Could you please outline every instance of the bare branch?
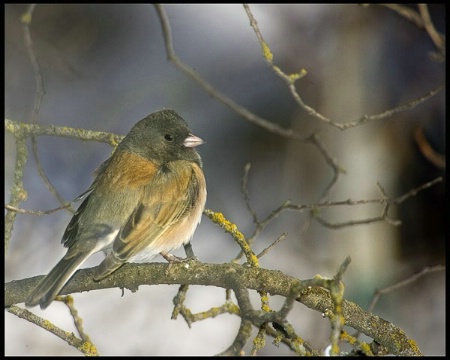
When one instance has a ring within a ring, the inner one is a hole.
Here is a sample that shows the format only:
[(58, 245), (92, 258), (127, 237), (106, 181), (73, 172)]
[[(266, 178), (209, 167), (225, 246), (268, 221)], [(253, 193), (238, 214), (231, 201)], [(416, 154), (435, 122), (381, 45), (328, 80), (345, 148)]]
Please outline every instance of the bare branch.
[(17, 138), (23, 139), (34, 136), (49, 136), (62, 137), (81, 140), (84, 141), (91, 141), (105, 143), (115, 147), (120, 143), (124, 136), (110, 133), (77, 128), (68, 127), (64, 126), (44, 125), (23, 123), (7, 119), (5, 119), (5, 130), (13, 134)]
[[(24, 169), (27, 162), (28, 156), (28, 152), (25, 140), (21, 137), (16, 137), (16, 152), (17, 156), (15, 164), (13, 184), (10, 189), (11, 195), (9, 205), (15, 208), (17, 208), (22, 201), (26, 200), (27, 196), (26, 190), (24, 189), (23, 180)], [(5, 218), (5, 254), (8, 254), (9, 243), (12, 235), (12, 231), (13, 227), (16, 217), (17, 213), (13, 211), (7, 211)]]
[(298, 73), (290, 75), (285, 74), (279, 67), (273, 64), (273, 55), (268, 44), (264, 40), (252, 13), (248, 5), (244, 5), (245, 10), (250, 20), (250, 24), (254, 31), (263, 50), (263, 55), (269, 66), (275, 74), (283, 79), (286, 83), (294, 99), (302, 109), (303, 109), (311, 116), (325, 123), (342, 130), (346, 130), (373, 121), (390, 117), (397, 113), (413, 109), (435, 95), (444, 88), (445, 84), (441, 84), (432, 90), (422, 96), (407, 103), (385, 111), (379, 114), (369, 115), (363, 115), (357, 120), (341, 123), (328, 118), (321, 114), (303, 101), (295, 86), (296, 81), (306, 75), (306, 70), (303, 69)]
[(28, 210), (19, 208), (6, 204), (5, 205), (5, 209), (18, 213), (23, 214), (38, 215), (36, 216), (48, 215), (53, 213), (67, 208), (71, 206), (72, 203), (69, 203), (65, 205), (54, 209), (44, 211), (36, 210)]
[(283, 233), (271, 244), (267, 247), (261, 252), (257, 255), (258, 260), (259, 259), (266, 255), (272, 248), (283, 240), (287, 237), (287, 233)]
[[(271, 221), (280, 215), (284, 211), (289, 210), (302, 212), (306, 211), (310, 211), (314, 219), (315, 219), (324, 226), (334, 229), (338, 229), (351, 226), (374, 223), (375, 222), (385, 221), (392, 225), (397, 226), (401, 224), (401, 221), (388, 218), (388, 210), (393, 205), (398, 205), (410, 198), (444, 180), (441, 176), (435, 179), (407, 192), (397, 198), (391, 199), (386, 195), (379, 184), (378, 185), (379, 189), (383, 191), (382, 197), (376, 199), (360, 200), (354, 200), (350, 199), (341, 201), (329, 201), (313, 204), (300, 205), (292, 204), (290, 201), (286, 201), (276, 209), (269, 214), (266, 219), (257, 223), (257, 228), (251, 238), (252, 239)], [(383, 205), (382, 215), (376, 217), (358, 220), (352, 220), (347, 222), (335, 223), (331, 223), (323, 219), (320, 215), (319, 209), (341, 206), (346, 206), (365, 205), (367, 204), (378, 204)]]
[(418, 126), (414, 131), (414, 138), (418, 146), (420, 151), (424, 157), (438, 168), (445, 169), (446, 165), (446, 161), (445, 156), (438, 153), (433, 149), (425, 136), (424, 131), (423, 133), (423, 128)]
[(389, 203), (394, 204), (396, 204), (397, 205), (412, 197), (417, 195), (418, 193), (431, 187), (438, 183), (442, 182), (443, 181), (443, 177), (439, 177), (435, 179), (420, 186), (416, 188), (411, 190), (403, 195), (400, 196), (396, 198)]
[(379, 4), (394, 11), (399, 15), (414, 23), (418, 28), (423, 28), (423, 23), (422, 18), (418, 12), (411, 8), (407, 6), (396, 4)]
[(83, 353), (90, 356), (99, 356), (98, 352), (96, 348), (92, 343), (79, 339), (72, 333), (67, 332), (61, 329), (53, 324), (47, 320), (40, 317), (27, 310), (13, 305), (5, 309), (8, 312), (26, 320), (50, 332), (61, 339), (77, 349)]
[(419, 11), (423, 21), (423, 25), (425, 29), (437, 48), (443, 51), (445, 50), (445, 37), (436, 30), (430, 16), (428, 9), (428, 5), (426, 4), (418, 4)]
[(216, 99), (237, 114), (248, 121), (257, 125), (271, 132), (282, 136), (298, 140), (302, 140), (305, 138), (290, 129), (286, 129), (274, 123), (272, 123), (254, 114), (247, 109), (232, 100), (218, 91), (190, 67), (180, 60), (176, 55), (174, 51), (170, 25), (169, 21), (162, 5), (154, 5), (162, 26), (163, 33), (168, 60), (174, 63), (174, 65), (190, 78), (196, 82), (207, 94)]
[(230, 234), (240, 247), (245, 255), (249, 264), (252, 266), (259, 267), (258, 259), (251, 249), (249, 244), (242, 233), (238, 229), (236, 225), (225, 218), (222, 213), (214, 212), (210, 210), (205, 209), (203, 213), (205, 215), (216, 224), (223, 228), (226, 232)]
[(379, 299), (384, 295), (390, 293), (408, 285), (416, 281), (420, 278), (430, 273), (444, 271), (446, 267), (443, 265), (436, 265), (438, 266), (426, 267), (419, 272), (410, 276), (405, 279), (384, 288), (376, 291), (370, 305), (369, 304), (368, 312), (373, 312), (374, 309)]
[[(35, 4), (31, 4), (28, 8), (27, 12), (22, 16), (22, 20), (25, 44), (33, 69), (35, 75), (36, 89), (36, 96), (32, 119), (32, 124), (36, 124), (38, 120), (40, 110), (45, 94), (44, 82), (40, 66), (37, 57), (35, 53), (32, 39), (29, 26), (30, 26), (32, 20), (32, 16), (35, 8)], [(31, 137), (33, 156), (37, 166), (38, 172), (48, 189), (63, 206), (66, 202), (58, 192), (49, 179), (41, 165), (38, 154), (37, 141), (33, 134)]]
[[(126, 288), (136, 292), (140, 285), (173, 284), (185, 284), (233, 288), (238, 284), (247, 289), (262, 290), (273, 295), (281, 295), (289, 298), (293, 291), (301, 291), (296, 300), (311, 308), (323, 313), (334, 307), (328, 291), (320, 288), (329, 286), (329, 279), (317, 278), (302, 281), (277, 271), (229, 263), (223, 264), (208, 264), (197, 262), (173, 264), (168, 275), (167, 270), (168, 264), (164, 263), (132, 264), (127, 263), (108, 277), (99, 282), (93, 280), (94, 268), (79, 270), (61, 291), (60, 295), (110, 288)], [(348, 301), (344, 300), (342, 306), (345, 323), (388, 347), (393, 354), (417, 354), (417, 348), (413, 340), (407, 338), (404, 332), (393, 324), (363, 310), (357, 305)], [(43, 276), (39, 276), (28, 279), (13, 281), (5, 284), (5, 307), (10, 307), (15, 304), (23, 302), (31, 288), (36, 286)], [(275, 321), (281, 320), (268, 317), (260, 320)]]

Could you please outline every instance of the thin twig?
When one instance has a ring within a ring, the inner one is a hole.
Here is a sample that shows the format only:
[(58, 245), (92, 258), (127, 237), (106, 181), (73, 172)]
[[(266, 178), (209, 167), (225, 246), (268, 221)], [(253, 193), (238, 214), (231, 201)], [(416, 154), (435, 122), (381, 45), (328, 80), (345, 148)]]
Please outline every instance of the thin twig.
[(418, 146), (421, 153), (427, 160), (438, 168), (442, 169), (446, 169), (446, 158), (442, 155), (435, 151), (427, 139), (423, 131), (423, 127), (417, 126), (414, 131), (414, 138)]
[[(394, 199), (389, 198), (384, 191), (380, 184), (377, 184), (378, 188), (382, 193), (380, 197), (375, 199), (359, 200), (354, 200), (350, 199), (339, 201), (327, 201), (315, 204), (307, 204), (301, 205), (293, 204), (289, 201), (286, 201), (276, 209), (271, 212), (264, 220), (258, 222), (254, 234), (248, 239), (253, 239), (268, 223), (277, 217), (283, 212), (288, 210), (301, 212), (310, 211), (315, 219), (324, 226), (334, 229), (338, 229), (351, 226), (367, 224), (376, 222), (385, 221), (392, 225), (397, 226), (401, 224), (402, 221), (390, 219), (387, 214), (391, 206), (400, 204), (406, 200), (416, 195), (420, 192), (429, 188), (443, 181), (443, 176), (423, 184)], [(366, 205), (368, 204), (378, 204), (383, 205), (382, 215), (376, 217), (339, 223), (330, 223), (323, 219), (319, 214), (319, 210), (323, 208), (328, 208), (346, 206)]]
[(83, 325), (83, 319), (79, 316), (78, 311), (74, 305), (74, 300), (72, 296), (71, 295), (67, 295), (62, 297), (62, 300), (66, 306), (67, 306), (74, 321), (74, 324), (82, 340), (88, 343), (92, 343), (92, 342), (89, 335), (85, 332)]
[(124, 136), (111, 133), (90, 130), (78, 128), (74, 128), (65, 126), (45, 125), (37, 124), (32, 124), (15, 121), (9, 119), (5, 119), (5, 130), (13, 134), (17, 138), (24, 139), (33, 136), (51, 136), (82, 140), (83, 141), (91, 141), (109, 144), (114, 147), (118, 145)]
[(168, 60), (174, 63), (176, 67), (180, 69), (185, 74), (199, 85), (207, 94), (216, 99), (237, 114), (248, 121), (257, 125), (273, 133), (286, 137), (298, 140), (304, 140), (304, 137), (296, 133), (291, 129), (284, 128), (274, 123), (272, 123), (254, 114), (250, 111), (232, 100), (218, 91), (190, 67), (181, 61), (175, 53), (173, 45), (170, 23), (162, 5), (155, 4), (155, 7), (162, 26), (164, 41)]
[(99, 356), (98, 352), (96, 348), (92, 343), (84, 341), (78, 338), (72, 333), (67, 332), (61, 329), (47, 320), (40, 317), (25, 309), (13, 305), (5, 309), (5, 310), (38, 326), (48, 331), (58, 337), (83, 353), (90, 356)]
[(431, 19), (427, 4), (418, 4), (419, 12), (422, 18), (425, 29), (437, 48), (440, 50), (444, 50), (445, 48), (445, 37), (437, 31)]
[(67, 208), (71, 206), (72, 204), (73, 203), (68, 203), (63, 206), (53, 209), (44, 211), (42, 210), (28, 210), (20, 208), (15, 207), (8, 204), (5, 204), (5, 209), (18, 213), (23, 214), (35, 215), (39, 216), (52, 214), (53, 213)]
[(403, 195), (402, 195), (391, 201), (391, 204), (395, 204), (397, 205), (410, 198), (417, 195), (420, 192), (433, 186), (438, 183), (442, 182), (443, 181), (443, 177), (439, 177), (435, 179), (420, 186), (416, 188), (411, 190)]
[(256, 213), (251, 204), (248, 189), (248, 182), (249, 172), (251, 168), (251, 164), (247, 163), (244, 168), (244, 174), (242, 179), (242, 183), (241, 190), (244, 196), (244, 198), (247, 208), (249, 211), (252, 217), (255, 224), (259, 224), (258, 218)]
[(396, 4), (380, 4), (380, 6), (383, 6), (390, 9), (394, 11), (399, 15), (410, 21), (411, 21), (419, 28), (423, 30), (424, 26), (422, 18), (418, 12), (411, 8), (407, 6)]
[(408, 277), (392, 285), (386, 287), (382, 289), (376, 291), (369, 307), (367, 311), (372, 313), (380, 297), (388, 293), (395, 291), (412, 283), (416, 281), (420, 278), (428, 274), (433, 272), (444, 271), (446, 267), (443, 265), (436, 265), (438, 266), (426, 267), (419, 272)]
[(298, 73), (290, 75), (285, 74), (280, 68), (273, 63), (273, 55), (268, 44), (264, 40), (256, 21), (248, 5), (244, 4), (244, 8), (250, 21), (250, 25), (253, 29), (255, 33), (263, 51), (263, 55), (267, 63), (274, 73), (285, 81), (294, 99), (300, 107), (306, 111), (311, 116), (325, 123), (342, 130), (346, 130), (352, 128), (374, 121), (390, 117), (398, 113), (413, 109), (435, 95), (444, 88), (445, 84), (443, 83), (422, 96), (407, 103), (385, 111), (381, 113), (372, 115), (363, 115), (357, 120), (341, 123), (326, 117), (310, 106), (305, 103), (295, 87), (295, 83), (306, 74), (306, 70), (303, 69)]
[(266, 255), (273, 247), (282, 241), (287, 237), (287, 233), (283, 233), (271, 244), (258, 254), (257, 253), (257, 258), (259, 259)]
[[(36, 95), (31, 124), (37, 124), (40, 111), (45, 93), (44, 82), (40, 66), (37, 57), (35, 53), (30, 30), (30, 26), (35, 8), (36, 4), (31, 4), (21, 19), (23, 26), (25, 45), (34, 71), (36, 87)], [(31, 135), (31, 139), (33, 156), (37, 166), (38, 173), (39, 173), (48, 189), (63, 206), (66, 202), (53, 185), (42, 167), (38, 154), (37, 141), (34, 135)], [(73, 213), (74, 209), (68, 209)]]

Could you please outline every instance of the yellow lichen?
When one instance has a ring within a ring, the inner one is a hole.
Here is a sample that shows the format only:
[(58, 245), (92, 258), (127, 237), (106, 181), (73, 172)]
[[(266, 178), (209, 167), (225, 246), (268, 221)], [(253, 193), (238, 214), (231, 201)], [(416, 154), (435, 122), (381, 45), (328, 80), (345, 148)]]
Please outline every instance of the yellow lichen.
[(273, 55), (270, 49), (270, 48), (266, 42), (262, 42), (262, 46), (263, 54), (265, 58), (267, 61), (272, 62), (273, 58)]
[(83, 342), (79, 349), (81, 351), (86, 355), (89, 356), (99, 356), (99, 354), (95, 346), (95, 345), (90, 342)]
[(258, 259), (251, 249), (244, 236), (238, 229), (236, 225), (225, 218), (222, 213), (216, 212), (209, 210), (205, 210), (204, 214), (210, 218), (213, 222), (217, 224), (224, 229), (227, 233), (231, 234), (236, 241), (242, 249), (248, 261), (251, 266), (258, 267), (259, 265)]

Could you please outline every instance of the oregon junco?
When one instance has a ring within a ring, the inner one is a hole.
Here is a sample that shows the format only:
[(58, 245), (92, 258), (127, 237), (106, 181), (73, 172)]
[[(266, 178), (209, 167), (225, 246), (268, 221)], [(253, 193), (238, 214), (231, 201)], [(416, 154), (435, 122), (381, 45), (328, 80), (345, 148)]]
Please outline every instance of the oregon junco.
[(195, 148), (204, 142), (199, 137), (192, 135), (186, 122), (173, 110), (163, 110), (149, 115), (134, 126), (120, 144), (110, 158), (101, 165), (97, 175), (91, 186), (83, 196), (87, 196), (69, 223), (62, 237), (62, 242), (68, 249), (67, 253), (50, 272), (42, 280), (28, 297), (25, 304), (30, 307), (39, 304), (42, 309), (47, 308), (65, 284), (88, 257), (99, 251), (105, 251), (106, 257), (96, 269), (94, 279), (99, 280), (111, 274), (126, 262), (147, 262), (159, 253), (165, 256), (171, 251), (189, 242), (200, 220), (206, 201), (206, 188), (201, 159)]

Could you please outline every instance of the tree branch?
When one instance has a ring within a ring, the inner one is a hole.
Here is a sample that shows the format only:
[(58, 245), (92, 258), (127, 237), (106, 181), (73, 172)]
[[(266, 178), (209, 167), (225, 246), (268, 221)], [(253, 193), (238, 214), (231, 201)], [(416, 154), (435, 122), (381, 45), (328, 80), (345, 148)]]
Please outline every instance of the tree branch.
[[(264, 291), (273, 295), (279, 295), (289, 297), (293, 288), (303, 290), (296, 300), (310, 308), (324, 313), (333, 308), (333, 302), (328, 291), (318, 286), (322, 279), (300, 280), (277, 271), (229, 263), (223, 264), (209, 264), (192, 261), (185, 263), (174, 263), (167, 273), (168, 264), (159, 263), (141, 264), (127, 264), (105, 279), (99, 282), (93, 280), (94, 268), (79, 270), (61, 291), (62, 295), (72, 293), (110, 288), (126, 288), (134, 292), (142, 285), (171, 284), (182, 284), (212, 286), (221, 287), (226, 289), (233, 288), (238, 284), (243, 288)], [(408, 338), (401, 329), (381, 318), (365, 311), (356, 304), (349, 301), (342, 300), (342, 313), (345, 319), (345, 324), (365, 334), (389, 349), (391, 353), (399, 355), (420, 355), (420, 351), (414, 341)], [(10, 282), (5, 284), (5, 308), (9, 308), (15, 304), (23, 302), (28, 294), (38, 283), (42, 276)]]

